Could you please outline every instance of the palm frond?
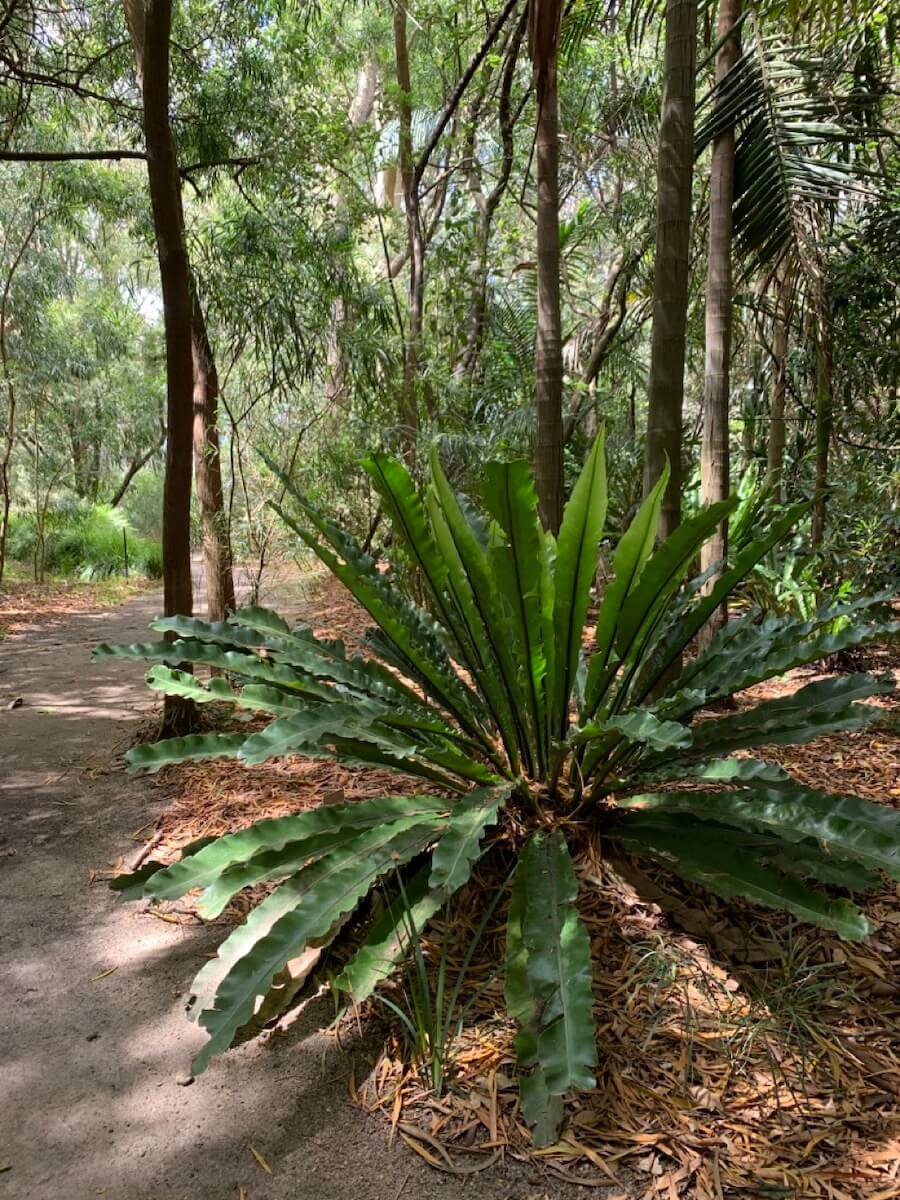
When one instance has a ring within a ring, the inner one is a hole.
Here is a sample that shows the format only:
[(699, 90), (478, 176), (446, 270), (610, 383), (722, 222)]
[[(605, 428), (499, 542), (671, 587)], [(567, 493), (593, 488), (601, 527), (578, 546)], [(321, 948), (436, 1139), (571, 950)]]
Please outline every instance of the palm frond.
[(746, 275), (769, 268), (788, 254), (795, 258), (808, 278), (816, 276), (820, 230), (846, 194), (865, 186), (866, 170), (847, 154), (847, 147), (859, 138), (858, 127), (843, 118), (841, 105), (832, 88), (834, 65), (808, 47), (792, 45), (779, 36), (763, 36), (755, 25), (747, 29), (748, 43), (736, 64), (701, 101), (698, 110), (703, 115), (696, 134), (697, 154), (728, 129), (736, 129), (734, 225), (736, 244)]

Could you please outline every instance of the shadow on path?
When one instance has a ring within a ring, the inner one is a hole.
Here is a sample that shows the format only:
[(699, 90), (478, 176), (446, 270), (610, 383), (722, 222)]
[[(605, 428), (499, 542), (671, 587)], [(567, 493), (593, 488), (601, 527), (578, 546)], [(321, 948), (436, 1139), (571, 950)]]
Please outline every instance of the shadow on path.
[[(161, 803), (157, 790), (122, 771), (121, 754), (153, 707), (140, 664), (107, 660), (92, 666), (89, 653), (96, 641), (142, 641), (161, 599), (154, 593), (102, 612), (86, 614), (0, 644), (0, 703), (21, 695), (22, 707), (0, 710), (0, 899), (4, 1013), (0, 1029), (0, 1166), (0, 1194), (37, 1200), (226, 1200), (289, 1200), (398, 1200), (402, 1197), (493, 1200), (559, 1195), (561, 1185), (533, 1180), (534, 1170), (513, 1163), (467, 1180), (438, 1175), (403, 1146), (388, 1147), (385, 1128), (352, 1105), (346, 1086), (351, 1063), (316, 1027), (330, 1015), (313, 1005), (288, 1036), (256, 1040), (229, 1054), (189, 1087), (178, 1083), (204, 1036), (182, 1013), (186, 990), (198, 967), (221, 938), (221, 930), (168, 924), (132, 905), (117, 905), (103, 883), (90, 884), (91, 869), (108, 867), (136, 845), (131, 836), (155, 820)], [(270, 1176), (257, 1163), (248, 1147), (255, 1146), (273, 1169)]]

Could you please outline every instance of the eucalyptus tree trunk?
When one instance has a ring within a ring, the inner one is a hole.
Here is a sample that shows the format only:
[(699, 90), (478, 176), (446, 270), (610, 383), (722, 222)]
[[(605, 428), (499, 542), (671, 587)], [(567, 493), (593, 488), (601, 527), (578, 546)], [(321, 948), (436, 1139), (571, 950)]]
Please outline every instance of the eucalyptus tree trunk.
[(424, 252), (412, 140), (412, 119), (411, 86), (407, 32), (407, 13), (404, 0), (397, 0), (394, 10), (394, 39), (396, 76), (399, 92), (398, 112), (399, 138), (399, 164), (403, 187), (409, 256), (408, 319), (404, 342), (403, 371), (400, 411), (401, 445), (404, 457), (409, 465), (414, 465), (419, 424), (418, 409), (418, 378), (424, 303)]
[(655, 259), (650, 371), (648, 385), (648, 420), (645, 453), (644, 487), (645, 495), (657, 481), (668, 457), (671, 473), (661, 509), (660, 538), (665, 539), (681, 521), (681, 456), (685, 350), (688, 298), (691, 204), (693, 168), (697, 19), (697, 0), (666, 0), (664, 79), (659, 137)]
[[(331, 306), (331, 328), (327, 336), (326, 358), (325, 397), (331, 419), (336, 423), (344, 418), (348, 405), (345, 357), (341, 345), (341, 333), (348, 319), (342, 296), (335, 296)], [(368, 57), (358, 74), (357, 89), (348, 111), (348, 123), (351, 129), (357, 129), (366, 124), (372, 116), (378, 87), (378, 65), (374, 57)], [(340, 186), (335, 185), (331, 193), (331, 202), (337, 224), (340, 228), (345, 224), (347, 207), (345, 195)]]
[[(166, 464), (163, 503), (163, 565), (164, 611), (166, 615), (191, 615), (193, 605), (190, 549), (190, 512), (193, 436), (192, 292), (183, 221), (179, 173), (169, 114), (172, 0), (124, 0), (141, 88), (149, 186), (162, 292), (167, 374)], [(168, 736), (184, 732), (195, 722), (194, 704), (177, 697), (166, 697), (162, 731)]]
[(202, 312), (195, 295), (191, 331), (194, 385), (193, 390), (193, 436), (195, 481), (200, 514), (207, 597), (207, 613), (209, 621), (222, 621), (236, 608), (231, 547), (224, 499), (218, 426), (218, 376)]
[[(713, 141), (710, 170), (708, 253), (705, 326), (705, 365), (701, 467), (701, 503), (709, 504), (727, 499), (730, 489), (729, 406), (733, 302), (733, 211), (735, 156), (735, 135), (733, 126), (718, 135)], [(740, 57), (740, 39), (737, 25), (741, 14), (741, 0), (720, 0), (717, 32), (719, 47), (716, 57), (715, 73), (717, 84), (730, 72)], [(701, 573), (727, 558), (727, 519), (719, 525), (701, 549)], [(727, 620), (727, 606), (722, 604), (699, 633), (700, 647), (708, 645), (715, 633)], [(713, 573), (704, 588), (708, 592), (721, 574), (721, 570)]]
[(537, 322), (535, 350), (535, 385), (536, 419), (534, 462), (540, 516), (545, 527), (555, 535), (561, 523), (563, 507), (562, 339), (560, 301), (559, 195), (558, 163), (559, 157), (559, 110), (557, 75), (561, 0), (531, 0), (529, 7), (529, 49), (533, 65), (536, 95), (537, 119), (535, 144), (537, 179)]
[[(207, 617), (213, 621), (220, 621), (235, 608), (232, 555), (224, 501), (218, 428), (218, 377), (204, 316), (191, 276), (185, 238), (181, 184), (170, 124), (167, 117), (166, 126), (174, 166), (175, 202), (177, 206), (177, 236), (173, 224), (172, 235), (180, 240), (180, 253), (187, 271), (190, 307), (189, 342), (192, 366), (191, 425), (194, 471), (201, 522), (203, 555), (207, 594)], [(146, 32), (155, 0), (125, 0), (126, 15), (134, 46), (138, 77), (144, 97), (145, 113), (147, 104), (146, 91), (150, 68), (148, 60), (149, 46)], [(166, 578), (166, 498), (169, 475), (169, 449), (172, 439), (170, 419), (168, 425), (166, 472), (166, 490), (164, 494), (164, 587)], [(187, 523), (188, 586), (190, 582), (190, 481), (188, 477)], [(167, 63), (165, 84), (167, 111), (169, 83)], [(148, 133), (148, 174), (152, 173)], [(171, 0), (167, 0), (168, 20), (171, 25)], [(159, 230), (154, 206), (154, 219), (159, 247)], [(151, 175), (150, 185), (152, 198), (154, 183)], [(166, 302), (163, 284), (164, 311)]]

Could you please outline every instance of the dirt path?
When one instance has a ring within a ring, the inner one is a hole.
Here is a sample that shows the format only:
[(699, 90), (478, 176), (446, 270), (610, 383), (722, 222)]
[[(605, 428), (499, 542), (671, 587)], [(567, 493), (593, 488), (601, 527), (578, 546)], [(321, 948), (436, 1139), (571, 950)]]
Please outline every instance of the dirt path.
[[(438, 1175), (403, 1145), (388, 1146), (384, 1127), (352, 1105), (346, 1087), (352, 1061), (316, 1029), (330, 1017), (325, 1007), (307, 1014), (282, 1036), (242, 1046), (188, 1087), (178, 1081), (205, 1036), (182, 1015), (186, 988), (205, 956), (213, 952), (222, 931), (172, 925), (141, 911), (140, 905), (116, 905), (103, 883), (90, 884), (90, 873), (133, 851), (132, 833), (156, 820), (160, 794), (145, 782), (124, 776), (117, 757), (153, 705), (138, 664), (88, 661), (95, 642), (143, 640), (160, 597), (148, 594), (115, 609), (79, 614), (50, 629), (33, 631), (0, 644), (0, 930), (3, 1002), (0, 1026), (0, 1194), (31, 1200), (225, 1200), (301, 1200), (390, 1200), (470, 1197), (491, 1200), (559, 1195), (559, 1185), (534, 1179), (535, 1171), (515, 1163), (469, 1179)], [(271, 1167), (271, 1176), (255, 1161), (251, 1145)], [(13, 710), (5, 706), (16, 696), (24, 702)]]

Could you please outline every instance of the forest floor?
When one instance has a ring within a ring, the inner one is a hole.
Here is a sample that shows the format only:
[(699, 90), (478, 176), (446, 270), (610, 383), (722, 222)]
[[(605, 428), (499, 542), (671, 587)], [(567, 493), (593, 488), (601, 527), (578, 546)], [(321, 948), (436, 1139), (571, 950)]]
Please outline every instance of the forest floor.
[(221, 940), (222, 930), (116, 903), (104, 883), (109, 869), (145, 841), (167, 803), (167, 791), (124, 773), (122, 755), (154, 713), (154, 700), (143, 684), (142, 664), (111, 661), (90, 664), (95, 643), (146, 640), (148, 622), (161, 606), (159, 593), (143, 593), (116, 607), (61, 612), (37, 592), (17, 608), (19, 629), (0, 644), (0, 893), (3, 996), (0, 1024), (0, 1195), (26, 1200), (329, 1200), (537, 1199), (554, 1193), (539, 1168), (511, 1161), (475, 1179), (440, 1175), (397, 1138), (391, 1146), (382, 1123), (352, 1102), (348, 1081), (369, 1071), (371, 1046), (338, 1046), (320, 1030), (334, 1015), (328, 1000), (315, 1004), (278, 1037), (245, 1044), (189, 1085), (189, 1063), (205, 1036), (183, 1016), (187, 987), (199, 966)]
[[(160, 598), (147, 593), (113, 609), (83, 611), (44, 627), (38, 619), (0, 645), (0, 892), (7, 999), (0, 1060), (0, 1193), (43, 1200), (103, 1196), (111, 1200), (259, 1200), (263, 1198), (507, 1200), (578, 1194), (609, 1200), (747, 1200), (814, 1196), (837, 1200), (889, 1200), (900, 1195), (900, 888), (887, 888), (867, 907), (878, 927), (869, 942), (852, 946), (752, 906), (717, 906), (693, 891), (644, 876), (638, 893), (601, 863), (586, 867), (583, 912), (592, 936), (601, 1060), (597, 1091), (577, 1098), (563, 1141), (548, 1158), (529, 1158), (511, 1087), (511, 1029), (498, 1014), (494, 929), (472, 967), (471, 983), (487, 983), (457, 1060), (459, 1089), (433, 1101), (374, 1019), (343, 1027), (340, 1043), (323, 1029), (334, 1017), (330, 999), (315, 999), (274, 1029), (228, 1053), (192, 1084), (186, 1070), (204, 1035), (182, 1013), (189, 981), (237, 912), (204, 926), (185, 901), (155, 909), (115, 905), (103, 882), (153, 836), (155, 857), (175, 854), (189, 839), (343, 795), (350, 798), (399, 783), (317, 762), (283, 762), (244, 772), (231, 763), (188, 765), (149, 780), (124, 776), (121, 758), (155, 709), (138, 664), (88, 661), (94, 642), (142, 640)], [(769, 753), (809, 784), (900, 805), (900, 741), (884, 726)], [(337, 588), (320, 580), (300, 588), (283, 583), (264, 599), (352, 642), (360, 634), (360, 614)], [(474, 887), (453, 918), (465, 931), (483, 898)], [(791, 690), (816, 676), (809, 670), (765, 686), (772, 692)], [(866, 666), (898, 666), (878, 651)]]

